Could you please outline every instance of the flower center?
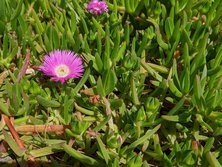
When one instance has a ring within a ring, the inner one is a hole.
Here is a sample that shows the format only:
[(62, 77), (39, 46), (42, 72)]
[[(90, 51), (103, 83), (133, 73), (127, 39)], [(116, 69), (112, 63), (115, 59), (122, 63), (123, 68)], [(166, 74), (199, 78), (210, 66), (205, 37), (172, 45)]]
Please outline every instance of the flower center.
[(100, 11), (100, 8), (98, 7), (93, 8), (97, 11)]
[(55, 68), (55, 72), (58, 77), (65, 77), (69, 75), (70, 71), (68, 66), (61, 64), (63, 65), (60, 65)]

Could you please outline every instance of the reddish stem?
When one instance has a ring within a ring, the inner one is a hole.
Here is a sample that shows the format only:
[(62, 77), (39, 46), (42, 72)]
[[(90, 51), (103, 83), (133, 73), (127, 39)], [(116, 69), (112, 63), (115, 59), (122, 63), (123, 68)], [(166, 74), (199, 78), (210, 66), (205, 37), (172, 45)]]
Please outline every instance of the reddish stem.
[(21, 149), (26, 149), (18, 134), (12, 124), (8, 117), (6, 115), (2, 114), (2, 116), (11, 133), (13, 137)]
[(66, 128), (70, 129), (72, 127), (69, 125), (26, 125), (22, 126), (16, 127), (16, 131), (19, 132), (31, 132), (35, 133), (50, 132), (60, 132), (64, 133), (65, 129), (68, 129)]
[[(3, 118), (11, 133), (16, 142), (19, 146), (21, 149), (26, 149), (26, 148), (20, 138), (18, 134), (15, 129), (10, 120), (7, 115), (2, 114), (2, 118)], [(39, 166), (36, 162), (33, 156), (31, 155), (29, 155), (28, 158), (29, 158), (29, 162), (33, 165), (35, 166)], [(12, 120), (14, 120), (13, 117)]]
[(30, 49), (28, 49), (27, 52), (26, 59), (25, 57), (24, 63), (18, 75), (16, 82), (18, 83), (21, 79), (23, 76), (24, 75), (25, 75), (27, 69), (30, 61)]

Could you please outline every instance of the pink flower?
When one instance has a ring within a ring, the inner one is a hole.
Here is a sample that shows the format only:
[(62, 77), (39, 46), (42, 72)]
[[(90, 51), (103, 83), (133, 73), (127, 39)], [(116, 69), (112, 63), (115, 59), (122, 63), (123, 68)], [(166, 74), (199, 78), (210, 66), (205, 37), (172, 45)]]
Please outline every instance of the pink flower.
[(108, 12), (108, 7), (105, 1), (92, 0), (92, 1), (88, 3), (87, 8), (87, 10), (97, 15), (100, 14), (102, 14), (103, 11)]
[(38, 68), (46, 75), (52, 77), (52, 81), (53, 80), (57, 82), (59, 81), (62, 83), (71, 78), (78, 78), (82, 76), (84, 69), (83, 65), (82, 60), (78, 55), (73, 52), (69, 51), (61, 50), (57, 50), (49, 53), (49, 55), (46, 55), (44, 58), (43, 65)]

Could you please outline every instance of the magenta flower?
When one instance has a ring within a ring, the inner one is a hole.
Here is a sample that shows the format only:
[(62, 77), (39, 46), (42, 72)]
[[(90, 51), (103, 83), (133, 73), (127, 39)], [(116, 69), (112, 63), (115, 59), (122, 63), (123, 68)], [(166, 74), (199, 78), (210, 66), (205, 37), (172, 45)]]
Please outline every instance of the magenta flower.
[(92, 0), (92, 1), (88, 3), (87, 8), (87, 10), (97, 15), (100, 14), (102, 14), (103, 11), (108, 12), (108, 7), (105, 1)]
[(73, 52), (69, 51), (56, 50), (49, 53), (49, 55), (46, 55), (44, 58), (43, 65), (38, 68), (46, 75), (52, 77), (52, 81), (53, 80), (57, 82), (59, 81), (62, 83), (71, 78), (78, 78), (82, 76), (84, 69), (83, 65), (82, 60), (78, 55)]

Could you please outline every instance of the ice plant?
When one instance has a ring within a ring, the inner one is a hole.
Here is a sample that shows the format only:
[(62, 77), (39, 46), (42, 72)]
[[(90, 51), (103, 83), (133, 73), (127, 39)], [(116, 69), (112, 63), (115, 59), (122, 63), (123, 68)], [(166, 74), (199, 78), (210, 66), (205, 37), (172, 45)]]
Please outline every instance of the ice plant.
[(108, 12), (108, 7), (105, 1), (92, 0), (92, 1), (88, 3), (87, 8), (87, 10), (91, 12), (92, 13), (97, 14), (95, 15), (102, 14), (102, 12)]
[(44, 58), (43, 65), (38, 68), (46, 75), (52, 77), (52, 81), (53, 80), (57, 82), (59, 81), (62, 83), (71, 78), (78, 78), (82, 76), (84, 69), (82, 62), (82, 59), (76, 54), (74, 52), (62, 50), (51, 51), (48, 55), (47, 54)]

